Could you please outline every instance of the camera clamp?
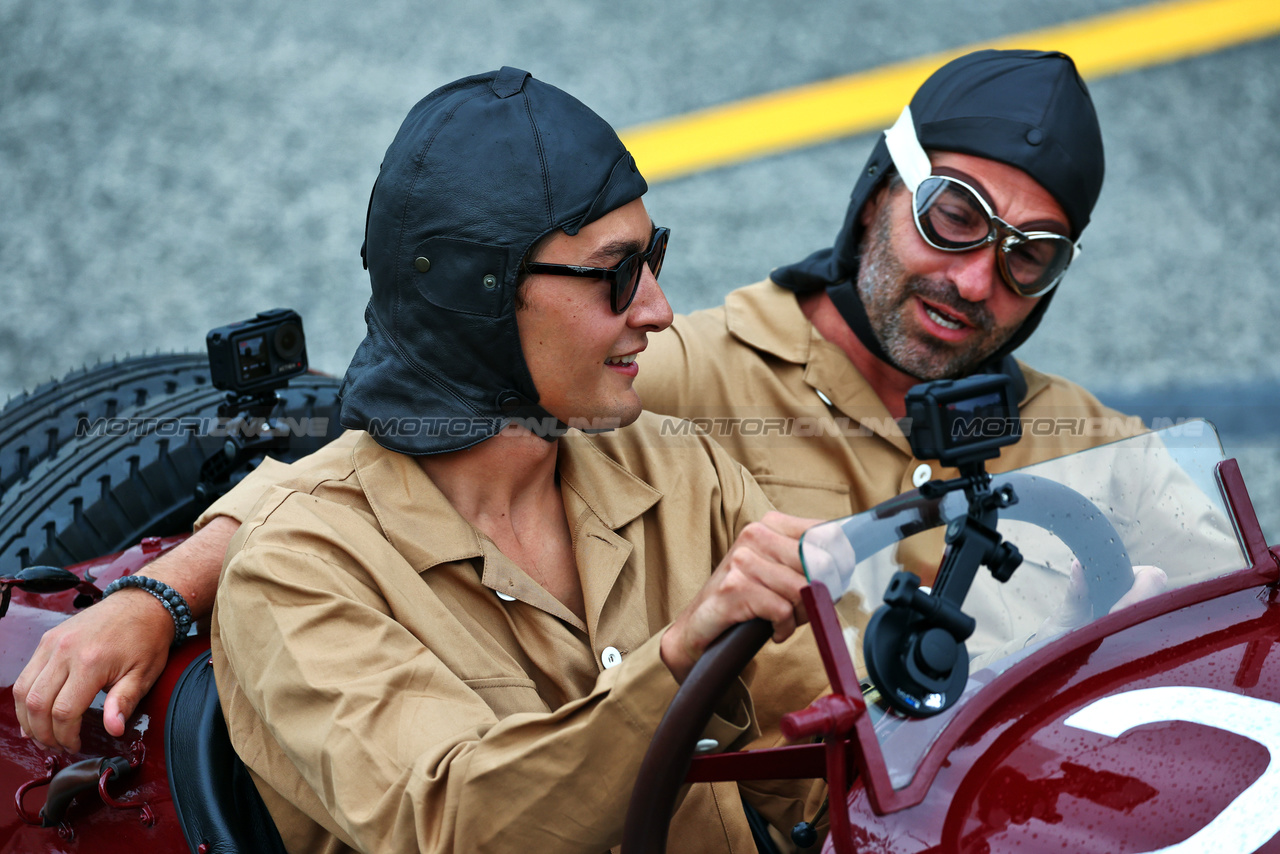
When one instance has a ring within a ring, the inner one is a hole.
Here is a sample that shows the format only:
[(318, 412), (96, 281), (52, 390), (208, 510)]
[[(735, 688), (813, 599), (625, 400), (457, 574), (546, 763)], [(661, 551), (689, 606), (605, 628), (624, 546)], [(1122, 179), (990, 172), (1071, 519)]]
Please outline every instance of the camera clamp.
[(222, 448), (206, 459), (201, 466), (199, 482), (196, 487), (197, 495), (210, 503), (232, 488), (231, 475), (246, 465), (274, 451), (282, 451), (288, 448), (291, 434), (290, 427), (278, 418), (285, 402), (272, 391), (243, 395), (228, 392), (227, 399), (218, 409), (218, 426), (226, 437)]

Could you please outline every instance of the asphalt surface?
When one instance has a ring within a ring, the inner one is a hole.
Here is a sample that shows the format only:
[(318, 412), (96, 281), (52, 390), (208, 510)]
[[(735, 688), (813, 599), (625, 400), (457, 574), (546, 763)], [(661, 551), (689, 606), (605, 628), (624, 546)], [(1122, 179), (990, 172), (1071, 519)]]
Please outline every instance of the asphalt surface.
[[(266, 2), (0, 0), (0, 398), (76, 367), (127, 352), (202, 349), (206, 330), (280, 304), (303, 312), (313, 365), (340, 373), (360, 339), (367, 284), (358, 256), (367, 198), (382, 152), (409, 106), (434, 87), (462, 75), (510, 63), (572, 92), (620, 128), (702, 107), (1132, 5), (1126, 2), (1022, 0), (981, 5), (945, 2), (651, 0), (611, 4), (572, 0), (546, 5), (495, 0)], [(1274, 159), (1280, 128), (1280, 39), (1274, 38), (1091, 82), (1107, 145), (1108, 178), (1080, 257), (1039, 331), (1019, 354), (1037, 367), (1072, 378), (1148, 418), (1206, 414), (1219, 420), (1227, 447), (1240, 461), (1273, 543), (1280, 532), (1280, 360), (1275, 359), (1280, 220)], [(659, 184), (645, 198), (654, 218), (674, 231), (663, 283), (678, 312), (714, 304), (727, 292), (829, 243), (838, 229), (853, 180), (873, 142), (862, 136)]]

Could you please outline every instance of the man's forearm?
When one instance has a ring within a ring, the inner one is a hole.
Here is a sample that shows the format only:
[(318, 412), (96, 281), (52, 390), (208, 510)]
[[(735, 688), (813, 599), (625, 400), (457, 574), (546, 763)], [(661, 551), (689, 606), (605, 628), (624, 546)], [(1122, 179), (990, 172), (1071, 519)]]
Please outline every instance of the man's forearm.
[[(47, 631), (13, 686), (16, 715), (22, 730), (47, 746), (76, 752), (80, 747), (80, 721), (100, 689), (109, 691), (103, 707), (103, 724), (110, 734), (122, 737), (127, 718), (164, 668), (177, 627), (166, 606), (144, 589), (125, 588)], [(240, 526), (237, 520), (221, 515), (210, 520), (199, 532), (143, 569), (140, 574), (165, 583), (184, 596), (193, 619), (206, 620), (210, 615), (227, 545)]]
[(211, 613), (219, 577), (228, 544), (241, 524), (232, 517), (220, 516), (211, 520), (184, 542), (142, 569), (139, 574), (158, 580), (170, 586), (183, 596), (187, 603), (193, 619), (199, 621), (205, 620)]

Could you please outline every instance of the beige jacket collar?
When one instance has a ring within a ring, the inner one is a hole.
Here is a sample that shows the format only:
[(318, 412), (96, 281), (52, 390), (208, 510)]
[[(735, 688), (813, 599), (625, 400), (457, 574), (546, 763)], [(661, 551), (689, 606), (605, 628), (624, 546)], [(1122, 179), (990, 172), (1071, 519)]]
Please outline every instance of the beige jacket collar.
[[(616, 532), (656, 505), (662, 494), (608, 457), (585, 435), (572, 430), (560, 439), (558, 466), (567, 517), (573, 534), (575, 557), (582, 579), (588, 619), (586, 626), (506, 556), (454, 509), (413, 457), (384, 449), (367, 435), (361, 437), (353, 450), (354, 470), (371, 509), (389, 543), (421, 574), (442, 563), (482, 559), (481, 583), (498, 593), (540, 608), (581, 629), (593, 632), (609, 593), (631, 551), (631, 545)], [(427, 519), (431, 529), (422, 529)]]
[(909, 445), (888, 410), (870, 385), (841, 350), (823, 337), (802, 312), (794, 293), (768, 280), (734, 291), (726, 299), (726, 324), (730, 334), (750, 347), (804, 367), (804, 381), (815, 390), (815, 404), (824, 397), (830, 406), (909, 453)]

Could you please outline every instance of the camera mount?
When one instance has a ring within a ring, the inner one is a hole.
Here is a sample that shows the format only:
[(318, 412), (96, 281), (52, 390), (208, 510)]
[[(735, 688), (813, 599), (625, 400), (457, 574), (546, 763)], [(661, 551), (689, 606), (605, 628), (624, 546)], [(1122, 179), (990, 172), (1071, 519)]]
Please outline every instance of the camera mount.
[(284, 402), (277, 392), (287, 386), (290, 380), (306, 372), (308, 365), (301, 316), (291, 309), (278, 308), (261, 312), (251, 319), (213, 329), (206, 336), (212, 385), (227, 392), (226, 401), (218, 407), (218, 422), (226, 437), (222, 450), (204, 461), (197, 490), (201, 497), (211, 500), (230, 489), (230, 475), (245, 463), (268, 453), (288, 449), (291, 429), (279, 419)]
[[(987, 566), (998, 581), (1006, 583), (1023, 560), (1019, 550), (996, 531), (999, 510), (1016, 504), (1018, 499), (1010, 484), (993, 490), (984, 461), (999, 455), (999, 448), (1019, 439), (1016, 403), (1012, 403), (1011, 380), (1005, 376), (979, 376), (960, 381), (942, 381), (915, 386), (906, 398), (913, 421), (911, 444), (918, 458), (937, 458), (960, 469), (959, 478), (930, 481), (919, 488), (922, 495), (933, 500), (962, 489), (968, 501), (968, 513), (951, 521), (946, 530), (947, 549), (932, 589), (922, 588), (919, 576), (907, 571), (896, 572), (885, 591), (884, 602), (868, 623), (864, 640), (864, 659), (870, 677), (890, 706), (906, 715), (921, 717), (936, 715), (953, 705), (963, 692), (969, 673), (965, 642), (975, 629), (975, 621), (960, 608), (981, 566)], [(962, 414), (1011, 425), (1005, 433), (985, 429), (974, 431)], [(953, 440), (972, 436), (977, 433), (980, 441), (961, 444)], [(924, 420), (930, 428), (917, 434), (916, 425)]]

